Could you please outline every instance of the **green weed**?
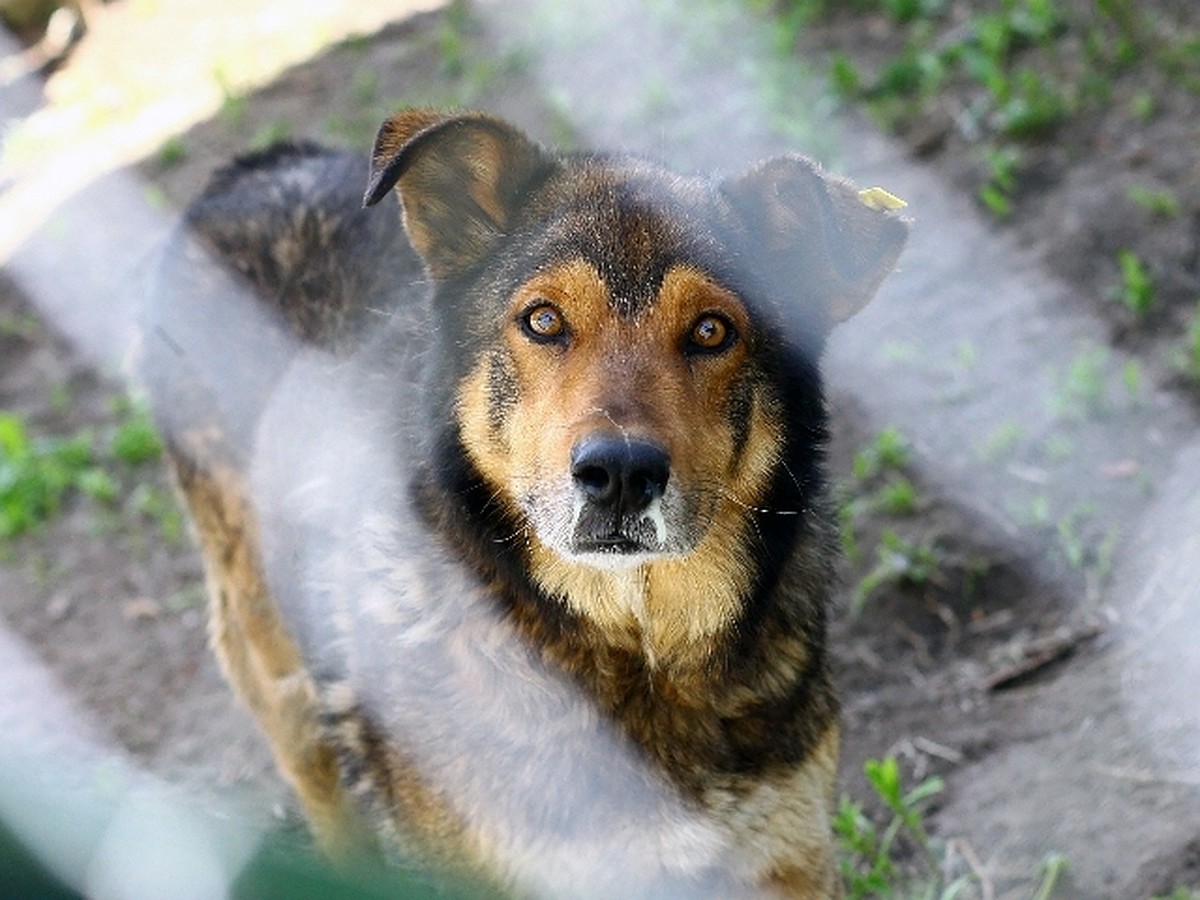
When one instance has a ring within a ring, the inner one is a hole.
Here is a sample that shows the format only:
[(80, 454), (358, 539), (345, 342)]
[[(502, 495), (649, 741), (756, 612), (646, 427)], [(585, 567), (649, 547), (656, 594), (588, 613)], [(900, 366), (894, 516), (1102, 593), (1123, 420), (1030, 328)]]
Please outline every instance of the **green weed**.
[(265, 123), (256, 129), (249, 142), (249, 149), (253, 151), (265, 150), (273, 145), (292, 137), (293, 129), (291, 124), (283, 120), (275, 120), (271, 122)]
[(1012, 198), (1017, 186), (1017, 179), (1023, 160), (1021, 153), (1014, 147), (1007, 146), (998, 148), (988, 148), (985, 153), (985, 160), (988, 172), (987, 178), (978, 195), (980, 200), (989, 211), (998, 218), (1006, 218), (1012, 213)]
[(1163, 218), (1173, 218), (1178, 216), (1180, 212), (1179, 202), (1175, 194), (1170, 189), (1153, 189), (1135, 185), (1128, 188), (1128, 195), (1131, 201), (1153, 216)]
[(911, 452), (911, 444), (900, 430), (894, 427), (888, 427), (879, 433), (874, 440), (856, 453), (852, 465), (853, 476), (860, 482), (866, 482), (888, 471), (899, 471), (908, 466)]
[[(905, 473), (910, 461), (911, 446), (908, 440), (898, 429), (890, 427), (882, 431), (855, 454), (852, 464), (852, 484), (843, 488), (846, 498), (839, 509), (843, 549), (847, 558), (857, 561), (861, 556), (857, 538), (857, 528), (861, 519), (878, 513), (893, 518), (911, 517), (921, 511), (922, 501), (919, 490)], [(857, 615), (873, 592), (885, 583), (896, 581), (920, 581), (922, 576), (918, 568), (924, 561), (921, 548), (907, 543), (891, 530), (882, 535), (877, 564), (860, 582), (852, 600), (852, 609)]]
[(46, 398), (47, 405), (50, 411), (58, 415), (64, 415), (75, 401), (69, 381), (54, 383), (48, 388)]
[[(0, 413), (0, 539), (14, 538), (38, 528), (59, 513), (71, 494), (85, 495), (105, 507), (114, 507), (122, 494), (122, 473), (160, 458), (162, 445), (144, 410), (123, 399), (113, 405), (118, 420), (103, 438), (91, 427), (67, 436), (33, 436), (24, 418), (10, 413)], [(174, 529), (182, 532), (182, 521)]]
[(1141, 403), (1143, 391), (1143, 379), (1141, 367), (1136, 360), (1130, 359), (1124, 365), (1122, 371), (1122, 379), (1130, 403), (1136, 406)]
[(1033, 900), (1050, 900), (1053, 896), (1053, 892), (1058, 880), (1068, 867), (1068, 861), (1064, 855), (1057, 853), (1050, 853), (1042, 861), (1040, 868), (1042, 875), (1042, 879), (1037, 890), (1034, 895)]
[(1028, 67), (1015, 70), (1006, 86), (997, 113), (999, 129), (1005, 136), (1021, 139), (1035, 138), (1046, 135), (1068, 118), (1071, 105), (1061, 88)]
[(44, 327), (39, 319), (31, 313), (24, 313), (0, 312), (0, 338), (9, 337), (27, 341), (33, 341), (44, 332)]
[(135, 486), (130, 494), (128, 507), (138, 514), (157, 523), (160, 532), (168, 545), (174, 547), (180, 546), (184, 543), (185, 529), (183, 515), (173, 494), (154, 485), (142, 483)]
[(371, 68), (364, 67), (355, 71), (352, 84), (351, 92), (354, 102), (359, 105), (368, 105), (373, 103), (378, 99), (380, 83), (380, 77), (378, 72)]
[(470, 12), (466, 3), (461, 0), (453, 0), (446, 9), (437, 37), (441, 58), (440, 67), (442, 76), (449, 78), (460, 78), (465, 72), (468, 64), (469, 52), (469, 42)]
[(1139, 319), (1143, 318), (1152, 310), (1155, 294), (1155, 287), (1153, 279), (1143, 260), (1134, 251), (1122, 250), (1117, 253), (1117, 261), (1121, 276), (1121, 284), (1116, 290), (1116, 295), (1122, 305)]
[(858, 511), (855, 504), (851, 502), (843, 502), (838, 506), (839, 529), (842, 550), (845, 557), (852, 561), (857, 562), (861, 556), (861, 549), (858, 542), (857, 526), (858, 522)]
[(897, 475), (880, 488), (876, 493), (874, 499), (876, 508), (885, 514), (897, 517), (903, 517), (915, 515), (918, 511), (920, 506), (919, 492), (909, 479), (901, 475)]
[(1148, 122), (1158, 113), (1158, 103), (1154, 95), (1148, 91), (1138, 91), (1131, 97), (1129, 106), (1131, 115), (1136, 119), (1142, 122)]
[(169, 612), (176, 613), (181, 613), (191, 609), (203, 608), (207, 602), (207, 590), (201, 582), (183, 588), (170, 595), (166, 600), (164, 605)]
[(221, 94), (221, 104), (218, 115), (231, 127), (240, 126), (246, 118), (248, 103), (246, 96), (235, 88), (225, 68), (218, 66), (214, 72), (214, 76)]
[(188, 151), (183, 138), (179, 135), (173, 135), (165, 140), (160, 146), (155, 156), (158, 165), (164, 168), (169, 168), (180, 164), (186, 159)]
[(1029, 503), (1028, 522), (1035, 527), (1043, 527), (1049, 525), (1052, 517), (1051, 506), (1049, 498), (1043, 494), (1038, 494), (1031, 499)]
[(112, 500), (111, 482), (97, 465), (91, 433), (82, 433), (69, 438), (45, 438), (36, 440), (29, 434), (25, 421), (12, 414), (0, 414), (0, 538), (11, 538), (32, 530), (57, 513), (69, 491), (76, 490), (103, 500)]
[(1071, 459), (1077, 451), (1076, 442), (1066, 434), (1056, 433), (1047, 437), (1041, 447), (1042, 452), (1049, 461), (1061, 463)]
[(854, 98), (860, 91), (862, 87), (862, 79), (859, 71), (844, 53), (836, 53), (833, 58), (830, 65), (830, 80), (835, 94), (844, 99)]
[(1107, 416), (1112, 410), (1108, 381), (1109, 353), (1104, 347), (1085, 347), (1078, 352), (1060, 378), (1059, 383), (1051, 398), (1051, 405), (1056, 415), (1063, 418), (1086, 419)]
[[(947, 884), (938, 857), (938, 850), (930, 839), (924, 824), (924, 811), (930, 800), (943, 791), (944, 783), (940, 776), (927, 778), (911, 790), (905, 791), (895, 757), (888, 757), (882, 760), (868, 760), (863, 770), (873, 791), (886, 807), (889, 818), (885, 824), (873, 822), (861, 805), (843, 794), (832, 825), (840, 848), (839, 863), (848, 900), (861, 900), (872, 897), (921, 897), (951, 900), (970, 883), (967, 875)], [(919, 861), (915, 874), (902, 860), (915, 852)]]
[(117, 426), (111, 438), (110, 447), (111, 456), (129, 466), (137, 466), (159, 459), (163, 451), (162, 442), (146, 410), (140, 406), (123, 402), (118, 405), (118, 411), (124, 416)]
[(918, 586), (931, 583), (936, 577), (941, 565), (941, 556), (932, 544), (909, 541), (890, 529), (883, 532), (878, 548), (876, 565), (856, 585), (851, 598), (850, 609), (852, 615), (859, 616), (872, 596), (885, 585), (906, 586)]
[(996, 426), (981, 443), (977, 446), (976, 451), (980, 458), (989, 462), (997, 462), (1012, 456), (1025, 437), (1025, 430), (1019, 422), (1012, 420), (1008, 420)]
[(1189, 323), (1185, 336), (1183, 359), (1183, 367), (1185, 374), (1195, 385), (1200, 386), (1200, 306), (1198, 306)]
[(1074, 510), (1057, 522), (1057, 533), (1059, 549), (1070, 566), (1078, 570), (1084, 570), (1089, 554), (1089, 543), (1083, 532), (1083, 527), (1095, 514), (1094, 508), (1084, 506)]

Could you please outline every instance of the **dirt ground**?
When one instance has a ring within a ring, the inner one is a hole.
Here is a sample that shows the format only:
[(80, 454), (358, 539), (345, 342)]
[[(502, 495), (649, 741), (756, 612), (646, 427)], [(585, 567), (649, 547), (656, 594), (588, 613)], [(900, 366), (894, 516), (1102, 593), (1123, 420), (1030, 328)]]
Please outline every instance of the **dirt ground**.
[[(278, 137), (304, 137), (366, 149), (380, 119), (401, 103), (490, 107), (550, 144), (632, 149), (686, 168), (731, 170), (789, 149), (815, 154), (861, 183), (880, 183), (909, 201), (915, 233), (897, 274), (874, 305), (835, 337), (827, 361), (836, 430), (831, 463), (846, 510), (848, 560), (833, 635), (846, 711), (842, 789), (869, 804), (864, 760), (894, 754), (912, 783), (935, 773), (947, 779), (927, 818), (954, 871), (974, 875), (968, 896), (1031, 897), (1051, 853), (1068, 861), (1054, 897), (1149, 897), (1200, 886), (1200, 656), (1193, 645), (1200, 615), (1200, 449), (1196, 426), (1197, 393), (1174, 364), (1182, 332), (1200, 297), (1200, 116), (1195, 93), (1132, 67), (1114, 96), (1025, 151), (1028, 172), (1009, 220), (999, 223), (978, 204), (979, 155), (943, 110), (931, 109), (895, 139), (833, 104), (805, 74), (838, 50), (870, 69), (896, 50), (898, 38), (880, 19), (830, 20), (808, 31), (782, 62), (757, 19), (718, 2), (704, 16), (665, 4), (608, 4), (585, 15), (565, 3), (485, 4), (407, 15), (402, 3), (325, 19), (268, 2), (209, 5), (203, 15), (177, 0), (122, 0), (99, 9), (81, 46), (45, 84), (7, 82), (0, 92), (11, 144), (1, 176), (0, 410), (18, 413), (40, 435), (111, 429), (139, 291), (161, 233), (218, 163)], [(252, 724), (230, 696), (206, 647), (199, 559), (165, 514), (132, 499), (170, 486), (154, 467), (122, 472), (122, 497), (113, 510), (79, 497), (37, 533), (0, 544), (0, 614), (24, 650), (0, 653), (11, 684), (37, 660), (76, 712), (94, 750), (198, 798), (235, 797), (266, 819), (263, 828), (292, 827), (294, 812)], [(0, 724), (22, 750), (51, 761), (64, 738), (53, 721), (32, 740), (29, 722), (60, 711), (32, 691), (0, 700)], [(1159, 305), (1144, 324), (1108, 298), (1123, 247), (1135, 247), (1157, 275)], [(1180, 211), (1164, 219), (1130, 202), (1129, 185), (1172, 189)], [(1125, 99), (1143, 91), (1161, 98), (1157, 116), (1133, 121)], [(1152, 3), (1187, 28), (1198, 24), (1190, 4)], [(878, 435), (895, 428), (904, 452), (887, 458)]]

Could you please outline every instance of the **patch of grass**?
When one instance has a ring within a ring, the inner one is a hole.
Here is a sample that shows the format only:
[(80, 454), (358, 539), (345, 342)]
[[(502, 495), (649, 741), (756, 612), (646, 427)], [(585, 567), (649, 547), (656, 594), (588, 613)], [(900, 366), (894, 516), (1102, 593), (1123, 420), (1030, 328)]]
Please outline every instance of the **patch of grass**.
[(1043, 443), (1041, 449), (1045, 457), (1052, 462), (1060, 463), (1070, 460), (1078, 450), (1076, 443), (1070, 436), (1060, 433), (1056, 433), (1047, 437)]
[(159, 459), (163, 451), (163, 444), (145, 408), (122, 399), (116, 410), (121, 416), (110, 441), (110, 452), (112, 457), (129, 466), (138, 466)]
[(453, 0), (446, 9), (437, 36), (440, 57), (440, 69), (442, 76), (453, 79), (462, 77), (467, 68), (469, 57), (469, 42), (470, 12), (466, 3), (461, 0)]
[(156, 162), (163, 168), (170, 168), (180, 164), (186, 160), (188, 152), (182, 136), (174, 135), (165, 140), (160, 146), (155, 155)]
[(932, 583), (936, 578), (942, 562), (941, 555), (932, 544), (907, 540), (893, 530), (889, 529), (882, 533), (875, 566), (856, 585), (851, 598), (851, 615), (860, 615), (872, 596), (883, 587), (889, 585), (904, 587), (919, 586)]
[(858, 451), (853, 460), (852, 471), (855, 478), (860, 482), (866, 482), (888, 471), (899, 471), (908, 466), (911, 452), (911, 444), (900, 430), (894, 427), (888, 427), (879, 433), (874, 440)]
[[(91, 427), (66, 436), (40, 436), (32, 434), (25, 419), (16, 414), (0, 412), (0, 539), (11, 539), (35, 530), (59, 513), (72, 494), (85, 496), (107, 508), (115, 507), (123, 493), (123, 475), (161, 457), (162, 445), (144, 410), (124, 399), (113, 404), (117, 421), (103, 438)], [(181, 520), (173, 529), (182, 533)]]
[(1138, 254), (1130, 250), (1120, 250), (1116, 258), (1122, 281), (1114, 293), (1120, 302), (1138, 319), (1144, 319), (1153, 308), (1155, 295), (1154, 281), (1145, 263)]
[(246, 117), (248, 105), (246, 96), (241, 92), (236, 90), (231, 79), (223, 67), (218, 66), (213, 73), (221, 94), (221, 104), (218, 115), (229, 127), (238, 127), (243, 123)]
[(1191, 319), (1187, 328), (1183, 349), (1183, 362), (1182, 367), (1186, 377), (1196, 386), (1200, 388), (1200, 306), (1198, 306)]
[(830, 66), (830, 80), (835, 94), (844, 99), (851, 99), (860, 92), (862, 85), (862, 77), (859, 71), (845, 54), (838, 53), (833, 56)]
[(1009, 80), (997, 113), (999, 131), (1009, 137), (1021, 139), (1035, 138), (1047, 135), (1069, 117), (1070, 104), (1063, 90), (1046, 77), (1029, 68), (1020, 68), (1015, 71)]
[(897, 475), (880, 488), (874, 496), (875, 507), (887, 515), (898, 517), (905, 517), (914, 515), (918, 512), (920, 505), (919, 492), (909, 479), (901, 475)]
[(1143, 379), (1141, 367), (1137, 360), (1129, 359), (1122, 368), (1122, 380), (1130, 403), (1136, 406), (1141, 403), (1143, 391)]
[(1025, 437), (1025, 429), (1020, 423), (1014, 420), (1008, 420), (996, 426), (980, 444), (976, 446), (976, 451), (980, 458), (989, 462), (996, 462), (1011, 457)]
[(1180, 212), (1179, 202), (1174, 192), (1168, 189), (1153, 189), (1135, 185), (1128, 188), (1128, 195), (1131, 201), (1151, 215), (1160, 218), (1176, 218)]
[(1082, 348), (1067, 366), (1051, 399), (1052, 410), (1061, 418), (1084, 419), (1104, 417), (1112, 412), (1108, 373), (1110, 360), (1108, 351), (1102, 346)]
[(181, 589), (170, 595), (166, 600), (164, 605), (168, 611), (177, 614), (192, 609), (203, 609), (207, 603), (207, 590), (201, 582)]
[(1181, 886), (1176, 888), (1169, 894), (1157, 895), (1151, 900), (1200, 900), (1200, 893), (1188, 887)]
[(1018, 183), (1018, 177), (1023, 161), (1022, 154), (1014, 147), (1007, 146), (998, 148), (988, 148), (985, 153), (985, 161), (988, 173), (985, 182), (978, 192), (978, 197), (985, 207), (996, 217), (1002, 219), (1006, 218), (1012, 213), (1013, 205), (1012, 199)]
[(379, 73), (372, 68), (364, 67), (355, 71), (351, 89), (351, 94), (355, 103), (359, 105), (367, 105), (375, 103), (379, 96), (380, 78)]
[(1041, 861), (1040, 868), (1042, 879), (1037, 890), (1033, 896), (1033, 900), (1050, 900), (1054, 895), (1054, 890), (1059, 878), (1068, 870), (1068, 860), (1064, 855), (1057, 853), (1050, 853)]
[(265, 123), (257, 128), (249, 140), (248, 147), (251, 151), (261, 151), (290, 138), (294, 131), (293, 126), (287, 121), (280, 119)]
[(46, 399), (47, 405), (51, 412), (60, 415), (67, 413), (74, 401), (74, 396), (69, 381), (62, 381), (52, 385), (47, 389)]
[(35, 529), (59, 511), (68, 493), (76, 490), (103, 500), (111, 500), (111, 481), (96, 463), (92, 434), (84, 433), (65, 438), (33, 438), (21, 417), (5, 413), (0, 415), (0, 538), (12, 538)]
[(185, 529), (183, 514), (174, 495), (154, 485), (142, 483), (135, 486), (130, 494), (127, 505), (132, 511), (157, 523), (161, 534), (168, 545), (174, 547), (180, 546), (184, 543)]
[(1158, 113), (1158, 103), (1154, 95), (1148, 91), (1138, 91), (1131, 97), (1129, 107), (1131, 115), (1140, 122), (1148, 122)]
[[(924, 0), (875, 0), (866, 3), (820, 4), (823, 13), (836, 16), (848, 7), (882, 13), (891, 20), (893, 55), (870, 71), (850, 55), (834, 56), (828, 72), (833, 93), (845, 100), (861, 101), (871, 115), (885, 127), (904, 131), (927, 115), (940, 131), (952, 116), (957, 133), (991, 152), (1003, 152), (1009, 145), (1043, 141), (1082, 111), (1110, 109), (1119, 96), (1113, 89), (1121, 70), (1134, 66), (1155, 68), (1172, 83), (1200, 89), (1200, 41), (1185, 28), (1173, 34), (1130, 0), (1099, 0), (1094, 4), (1064, 4), (1049, 0), (1002, 0), (998, 3), (955, 5)], [(1013, 168), (987, 176), (979, 188), (980, 201), (998, 218), (1010, 216), (1021, 172)], [(1136, 123), (1158, 113), (1155, 95), (1145, 90), (1129, 99), (1128, 114)]]
[(1043, 527), (1049, 525), (1052, 517), (1050, 500), (1045, 494), (1037, 494), (1029, 501), (1028, 520), (1033, 527)]
[[(864, 772), (873, 792), (884, 804), (889, 818), (884, 822), (873, 822), (862, 805), (843, 794), (833, 824), (839, 847), (839, 864), (848, 900), (862, 900), (873, 897), (921, 897), (951, 900), (970, 883), (970, 877), (964, 875), (949, 883), (943, 872), (938, 848), (929, 837), (924, 822), (924, 813), (930, 801), (945, 789), (941, 777), (929, 777), (912, 789), (905, 790), (896, 758), (888, 757), (882, 760), (867, 760)], [(916, 853), (918, 863), (906, 865), (903, 859)]]
[(32, 314), (23, 312), (14, 313), (2, 312), (0, 316), (0, 337), (9, 337), (27, 341), (32, 341), (42, 335), (44, 331), (44, 327), (38, 318)]
[[(924, 505), (919, 490), (906, 473), (911, 453), (911, 443), (897, 428), (886, 428), (857, 451), (852, 462), (852, 482), (842, 487), (843, 499), (839, 512), (843, 549), (847, 558), (856, 561), (862, 556), (857, 539), (858, 527), (867, 516), (881, 515), (896, 519), (914, 517)], [(879, 563), (861, 582), (852, 605), (857, 613), (876, 588), (889, 581), (905, 579), (904, 566), (898, 566), (897, 556), (911, 555), (914, 563), (919, 555), (916, 549), (908, 550), (906, 543), (893, 532), (889, 531), (883, 535), (883, 542), (878, 549)], [(918, 577), (909, 565), (909, 576)]]
[(1078, 570), (1083, 570), (1088, 559), (1089, 551), (1089, 543), (1083, 531), (1083, 527), (1095, 514), (1095, 509), (1085, 504), (1072, 511), (1059, 520), (1056, 527), (1059, 549), (1070, 566)]

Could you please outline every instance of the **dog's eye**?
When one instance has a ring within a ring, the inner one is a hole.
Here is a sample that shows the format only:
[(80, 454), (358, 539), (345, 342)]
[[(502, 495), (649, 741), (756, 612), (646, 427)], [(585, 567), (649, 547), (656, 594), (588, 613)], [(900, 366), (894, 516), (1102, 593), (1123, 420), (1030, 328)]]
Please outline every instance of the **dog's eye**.
[(722, 317), (712, 313), (701, 316), (693, 325), (688, 340), (688, 351), (694, 353), (719, 353), (730, 347), (736, 338), (736, 332), (731, 323)]
[(520, 320), (523, 329), (527, 336), (535, 341), (545, 343), (561, 341), (567, 334), (567, 327), (561, 312), (551, 304), (545, 303), (540, 303), (535, 305), (523, 314)]

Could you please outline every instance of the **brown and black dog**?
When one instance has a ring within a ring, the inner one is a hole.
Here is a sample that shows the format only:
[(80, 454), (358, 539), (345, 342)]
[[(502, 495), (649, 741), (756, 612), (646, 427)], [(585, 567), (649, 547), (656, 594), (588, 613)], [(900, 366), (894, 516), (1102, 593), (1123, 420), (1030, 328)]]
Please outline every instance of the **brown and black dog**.
[(822, 469), (827, 422), (818, 363), (829, 328), (864, 307), (898, 259), (908, 225), (801, 157), (779, 157), (723, 182), (679, 176), (640, 160), (602, 155), (554, 155), (490, 115), (403, 111), (381, 127), (370, 163), (365, 205), (399, 202), (399, 210), (360, 210), (359, 162), (350, 155), (294, 144), (241, 160), (217, 176), (190, 210), (166, 260), (146, 333), (146, 379), (207, 561), (214, 645), (230, 680), (260, 721), (322, 844), (337, 857), (369, 844), (472, 871), (518, 894), (620, 896), (755, 893), (821, 898), (840, 894), (827, 819), (838, 754), (838, 710), (826, 652), (826, 613), (835, 543)]

